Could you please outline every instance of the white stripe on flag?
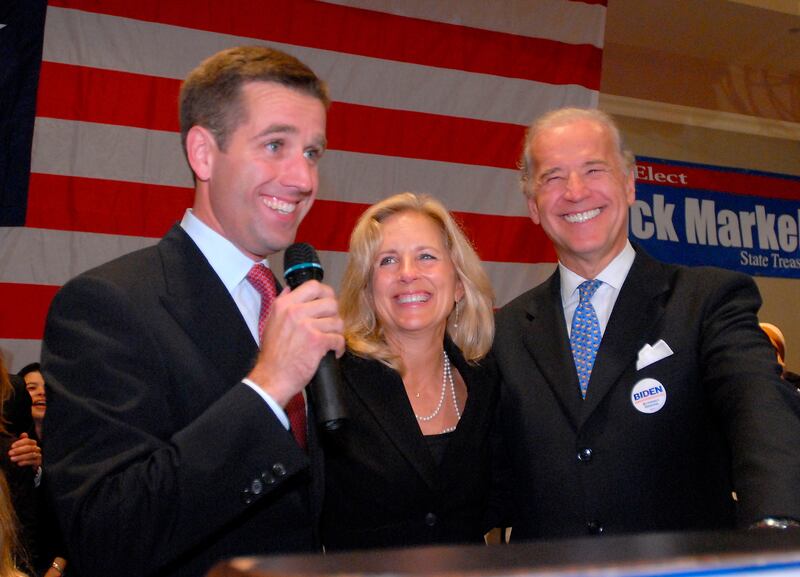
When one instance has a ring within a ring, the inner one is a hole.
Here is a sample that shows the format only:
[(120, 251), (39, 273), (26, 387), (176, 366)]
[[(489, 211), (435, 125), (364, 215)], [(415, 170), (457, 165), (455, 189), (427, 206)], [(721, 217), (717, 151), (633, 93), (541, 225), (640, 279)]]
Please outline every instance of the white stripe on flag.
[(158, 239), (141, 237), (52, 230), (23, 227), (21, 228), (0, 228), (0, 282), (5, 282), (61, 286), (72, 277), (124, 254), (156, 243)]
[[(444, 200), (450, 210), (525, 217), (527, 209), (519, 188), (517, 171), (497, 168), (330, 150), (321, 163), (321, 188), (318, 198), (371, 204), (393, 193), (404, 191), (426, 192)], [(38, 117), (36, 124), (32, 172), (192, 188), (192, 177), (180, 147), (180, 139), (178, 133)], [(72, 151), (68, 156), (62, 153), (66, 150)], [(131, 159), (144, 159), (135, 163)]]

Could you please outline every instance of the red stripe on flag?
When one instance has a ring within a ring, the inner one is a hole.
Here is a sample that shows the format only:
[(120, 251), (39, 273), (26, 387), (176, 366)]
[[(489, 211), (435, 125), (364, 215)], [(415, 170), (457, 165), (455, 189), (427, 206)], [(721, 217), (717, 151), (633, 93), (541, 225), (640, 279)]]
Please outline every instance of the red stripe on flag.
[(46, 316), (53, 297), (60, 287), (49, 285), (21, 284), (12, 283), (0, 283), (0, 338), (11, 339), (41, 339), (43, 334)]
[[(176, 222), (180, 220), (186, 208), (192, 205), (192, 189), (35, 173), (31, 177), (27, 225), (38, 228), (159, 238)], [(534, 226), (528, 218), (462, 212), (456, 213), (473, 242), (481, 258), (491, 261), (529, 263), (555, 261), (554, 251), (539, 227)], [(298, 240), (311, 243), (320, 250), (347, 251), (351, 232), (356, 220), (368, 205), (318, 199), (298, 230)]]
[(514, 169), (522, 151), (525, 127), (518, 125), (444, 116), (424, 113), (383, 109), (337, 102), (331, 108), (328, 124), (329, 148), (340, 150), (501, 168)]
[(476, 213), (454, 212), (455, 216), (473, 243), (481, 259), (486, 261), (528, 263), (558, 262), (553, 245), (540, 226), (535, 226), (529, 217), (490, 215)]
[[(518, 125), (416, 112), (394, 110), (337, 102), (330, 109), (328, 128), (329, 147), (338, 150), (514, 169), (521, 150), (525, 128)], [(42, 67), (37, 116), (167, 131), (179, 131), (177, 104), (180, 81), (84, 67), (44, 62)]]
[(236, 4), (205, 2), (164, 2), (160, 0), (50, 0), (50, 5), (233, 35), (424, 65), (558, 84), (575, 84), (594, 90), (599, 90), (602, 50), (589, 44), (576, 45), (555, 41), (394, 15), (310, 0), (237, 0)]
[(31, 173), (28, 208), (26, 226), (39, 228), (150, 237), (159, 237), (165, 234), (172, 224), (181, 219), (186, 208), (192, 205), (194, 194), (192, 189), (186, 188), (77, 177)]
[(800, 199), (800, 178), (775, 176), (735, 171), (717, 170), (711, 168), (693, 167), (645, 161), (637, 161), (637, 182), (649, 185), (662, 185), (677, 188), (714, 191), (725, 193), (792, 200)]
[(40, 75), (37, 105), (37, 116), (128, 126), (166, 131), (179, 132), (178, 109), (178, 96), (181, 82), (176, 80), (86, 67), (47, 62), (43, 62)]

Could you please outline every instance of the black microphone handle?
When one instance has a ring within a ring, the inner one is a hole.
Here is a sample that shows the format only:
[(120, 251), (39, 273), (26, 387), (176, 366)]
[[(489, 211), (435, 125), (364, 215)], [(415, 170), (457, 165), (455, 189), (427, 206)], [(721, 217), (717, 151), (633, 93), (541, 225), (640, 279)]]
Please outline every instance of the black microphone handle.
[(314, 408), (317, 422), (328, 431), (337, 431), (347, 419), (347, 412), (341, 397), (341, 374), (339, 364), (333, 351), (328, 351), (321, 360), (317, 370), (308, 388), (308, 393)]
[[(321, 359), (316, 372), (307, 388), (308, 395), (313, 407), (317, 423), (327, 431), (337, 431), (347, 419), (347, 412), (342, 399), (342, 379), (338, 361), (333, 351), (328, 351)], [(296, 243), (287, 248), (284, 261), (284, 271), (289, 270), (289, 274), (284, 273), (288, 285), (293, 290), (303, 283), (309, 280), (322, 280), (324, 274), (315, 250), (312, 246), (306, 243)]]

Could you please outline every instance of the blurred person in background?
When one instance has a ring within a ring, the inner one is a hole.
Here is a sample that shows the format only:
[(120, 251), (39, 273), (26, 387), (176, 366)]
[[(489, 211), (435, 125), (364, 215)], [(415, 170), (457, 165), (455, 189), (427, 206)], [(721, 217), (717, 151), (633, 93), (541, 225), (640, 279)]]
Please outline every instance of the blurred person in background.
[(787, 369), (785, 359), (786, 345), (785, 338), (782, 331), (775, 325), (770, 323), (762, 322), (759, 325), (770, 341), (775, 350), (778, 363), (782, 371), (782, 378), (787, 381), (800, 390), (800, 374), (794, 372)]
[(0, 545), (0, 575), (16, 575), (17, 566), (32, 574), (36, 555), (36, 512), (35, 489), (36, 473), (41, 462), (41, 454), (34, 440), (27, 436), (32, 431), (31, 406), (30, 396), (25, 391), (23, 378), (8, 373), (4, 358), (0, 353), (0, 475), (2, 479), (0, 501)]
[[(36, 521), (37, 565), (35, 569), (46, 577), (58, 577), (66, 574), (67, 561), (65, 557), (65, 547), (55, 513), (49, 500), (46, 495), (45, 486), (47, 479), (46, 473), (42, 470), (40, 483), (36, 486)], [(45, 382), (38, 361), (27, 365), (18, 372), (18, 376), (24, 380), (27, 391), (31, 398), (31, 415), (33, 420), (34, 430), (32, 437), (41, 447), (42, 441), (42, 426), (46, 411), (46, 399)]]

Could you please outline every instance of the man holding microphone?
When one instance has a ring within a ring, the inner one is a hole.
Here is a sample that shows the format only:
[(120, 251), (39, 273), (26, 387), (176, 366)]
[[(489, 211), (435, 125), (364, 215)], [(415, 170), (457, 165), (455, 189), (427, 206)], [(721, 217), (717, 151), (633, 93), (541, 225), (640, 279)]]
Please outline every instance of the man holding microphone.
[(326, 111), (329, 101), (325, 86), (303, 62), (276, 50), (255, 46), (230, 49), (212, 56), (189, 74), (180, 91), (181, 140), (196, 183), (193, 206), (156, 246), (132, 253), (72, 279), (55, 297), (46, 324), (42, 364), (49, 387), (45, 461), (50, 490), (67, 540), (71, 562), (81, 576), (203, 575), (215, 562), (231, 556), (314, 550), (317, 546), (316, 522), (321, 500), (320, 456), (314, 428), (305, 425), (306, 409), (302, 393), (326, 351), (343, 352), (342, 324), (332, 288), (310, 281), (292, 291), (278, 289), (265, 259), (292, 244), (298, 227), (316, 199), (319, 161), (325, 149)]

